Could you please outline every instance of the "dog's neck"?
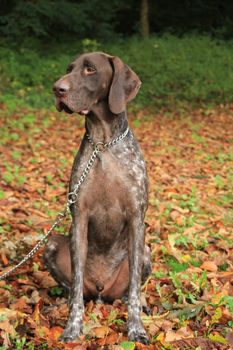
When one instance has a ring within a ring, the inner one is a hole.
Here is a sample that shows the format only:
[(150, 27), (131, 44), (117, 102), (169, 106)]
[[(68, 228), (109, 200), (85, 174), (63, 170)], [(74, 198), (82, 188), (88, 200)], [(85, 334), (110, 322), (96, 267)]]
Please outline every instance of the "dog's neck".
[(86, 116), (86, 121), (85, 126), (87, 132), (95, 143), (100, 141), (104, 142), (108, 142), (112, 140), (117, 137), (125, 131), (128, 125), (126, 111), (124, 111), (120, 114), (116, 115), (112, 113), (109, 109), (108, 102), (103, 101), (96, 104), (92, 107), (92, 111)]

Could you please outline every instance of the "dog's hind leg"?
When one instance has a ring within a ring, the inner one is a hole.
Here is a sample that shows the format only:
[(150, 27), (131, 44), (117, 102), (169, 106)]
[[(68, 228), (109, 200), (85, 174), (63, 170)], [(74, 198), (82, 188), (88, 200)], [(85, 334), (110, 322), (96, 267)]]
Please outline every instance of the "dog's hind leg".
[(58, 283), (58, 284), (62, 286), (66, 293), (70, 293), (71, 281), (71, 264), (69, 244), (69, 237), (59, 234), (51, 237), (47, 243), (45, 247), (44, 253), (43, 257), (44, 263), (46, 267), (53, 277)]

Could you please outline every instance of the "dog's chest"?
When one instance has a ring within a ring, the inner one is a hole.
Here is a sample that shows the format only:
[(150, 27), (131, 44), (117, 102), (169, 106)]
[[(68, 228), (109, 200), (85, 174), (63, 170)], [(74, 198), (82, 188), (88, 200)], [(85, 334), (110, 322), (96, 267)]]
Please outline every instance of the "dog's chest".
[[(94, 254), (108, 251), (110, 255), (114, 254), (115, 248), (125, 254), (130, 220), (136, 215), (143, 215), (147, 206), (147, 179), (144, 161), (139, 149), (132, 143), (113, 149), (108, 149), (104, 152), (99, 154), (79, 191), (78, 202), (74, 205), (73, 215), (85, 215), (88, 227), (88, 241), (89, 246), (88, 250)], [(83, 152), (77, 156), (73, 168), (70, 186), (70, 190), (73, 189), (84, 169), (90, 156), (88, 148), (84, 148)]]
[[(94, 208), (98, 205), (98, 206), (102, 208), (102, 212), (109, 212), (113, 207), (119, 211), (126, 205), (127, 199), (127, 194), (129, 187), (127, 171), (121, 162), (114, 157), (109, 152), (99, 156), (87, 182), (85, 190), (83, 192), (83, 199), (86, 203), (87, 200), (89, 209)], [(87, 198), (86, 193), (90, 193), (91, 198)]]
[[(139, 149), (135, 149), (132, 145), (122, 147), (118, 152), (114, 150), (108, 149), (104, 152), (99, 154), (96, 159), (79, 192), (79, 201), (78, 206), (86, 209), (90, 212), (95, 212), (97, 207), (101, 209), (102, 215), (106, 212), (107, 216), (112, 210), (121, 211), (126, 211), (128, 207), (130, 209), (141, 202), (146, 202), (147, 192), (147, 179), (144, 161)], [(84, 153), (82, 157), (77, 157), (73, 168), (71, 180), (71, 190), (74, 188), (90, 156)]]

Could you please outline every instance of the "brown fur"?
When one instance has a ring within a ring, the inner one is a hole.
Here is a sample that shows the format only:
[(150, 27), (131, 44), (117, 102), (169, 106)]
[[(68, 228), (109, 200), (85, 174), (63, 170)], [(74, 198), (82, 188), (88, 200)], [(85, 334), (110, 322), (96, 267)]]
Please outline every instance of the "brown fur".
[[(83, 298), (99, 298), (110, 301), (123, 296), (128, 292), (129, 305), (128, 336), (132, 340), (148, 343), (148, 338), (143, 327), (140, 317), (140, 284), (150, 271), (150, 254), (148, 248), (145, 244), (144, 217), (147, 206), (147, 178), (145, 164), (138, 144), (130, 130), (125, 139), (100, 154), (79, 192), (78, 201), (71, 206), (72, 222), (69, 238), (58, 235), (51, 238), (46, 247), (44, 256), (46, 265), (56, 280), (70, 292), (70, 313), (67, 326), (62, 337), (64, 341), (73, 339), (80, 334), (82, 326), (83, 304)], [(86, 117), (86, 130), (96, 144), (98, 141), (107, 142), (117, 137), (125, 131), (128, 125), (125, 109), (127, 102), (134, 98), (141, 83), (137, 75), (117, 57), (113, 57), (103, 53), (83, 54), (69, 66), (68, 73), (55, 83), (54, 88), (57, 110), (64, 110), (68, 113), (78, 112)], [(85, 136), (73, 165), (70, 183), (70, 191), (72, 191), (93, 151), (92, 147)]]

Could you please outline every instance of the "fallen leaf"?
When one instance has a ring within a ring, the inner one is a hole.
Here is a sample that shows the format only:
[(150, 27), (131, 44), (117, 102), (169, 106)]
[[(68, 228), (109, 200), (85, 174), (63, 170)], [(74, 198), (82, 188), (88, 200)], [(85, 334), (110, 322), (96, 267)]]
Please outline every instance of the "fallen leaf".
[(92, 329), (92, 331), (95, 337), (100, 338), (104, 338), (106, 336), (111, 332), (111, 328), (107, 326), (100, 326), (102, 327), (97, 327)]
[(125, 342), (121, 342), (120, 345), (124, 350), (134, 350), (135, 348), (135, 343), (130, 341), (123, 341)]
[(177, 218), (181, 215), (180, 214), (178, 211), (174, 210), (172, 212), (171, 210), (170, 216), (173, 221), (176, 222)]
[(3, 253), (2, 252), (1, 257), (2, 261), (5, 266), (8, 265), (8, 260), (5, 254)]
[(33, 314), (33, 319), (35, 322), (35, 323), (39, 325), (40, 323), (40, 317), (41, 319), (40, 311), (42, 307), (43, 303), (42, 299), (41, 298), (35, 306), (35, 308)]
[(0, 308), (0, 319), (5, 319), (5, 318), (12, 321), (16, 321), (24, 318), (28, 316), (26, 314), (16, 310), (12, 310), (8, 308)]
[(27, 302), (31, 304), (36, 304), (40, 301), (41, 297), (38, 291), (37, 290), (33, 290), (33, 291), (30, 298), (29, 298)]
[(210, 333), (212, 334), (207, 335), (209, 336), (207, 337), (213, 341), (226, 345), (227, 345), (227, 341), (223, 336), (218, 333), (214, 334)]
[(216, 272), (218, 269), (217, 265), (214, 262), (210, 261), (206, 261), (199, 267), (202, 269), (207, 271)]
[(12, 324), (10, 324), (9, 320), (4, 320), (6, 321), (0, 321), (0, 329), (5, 331), (5, 332), (9, 334), (13, 337), (16, 335), (16, 332)]
[(168, 330), (165, 337), (165, 342), (169, 342), (168, 343), (173, 341), (178, 340), (185, 338), (193, 338), (194, 336), (194, 332), (190, 329), (187, 327), (181, 327), (180, 329), (173, 331), (175, 330)]
[(14, 327), (16, 327), (17, 326), (19, 322), (23, 324), (24, 320), (27, 316), (26, 314), (19, 311), (12, 310), (7, 308), (0, 308), (0, 329), (1, 329), (13, 336), (16, 334)]
[(183, 339), (179, 339), (181, 340), (171, 342), (172, 346), (177, 347), (180, 349), (187, 348), (191, 350), (191, 349), (195, 349), (194, 350), (198, 347), (200, 347), (201, 350), (230, 350), (229, 348), (220, 343), (215, 342), (205, 338), (199, 337), (200, 338)]
[(227, 332), (226, 338), (228, 342), (228, 344), (231, 345), (229, 346), (233, 348), (233, 331), (228, 333)]
[(113, 345), (117, 343), (121, 340), (122, 337), (121, 334), (115, 332), (113, 333), (108, 335), (104, 338), (98, 340), (98, 345), (102, 346), (107, 345)]
[(64, 329), (58, 326), (57, 326), (50, 328), (49, 333), (49, 335), (48, 335), (50, 339), (54, 340), (58, 340), (58, 339), (64, 330)]
[(15, 303), (11, 304), (11, 309), (17, 310), (19, 311), (23, 311), (29, 313), (31, 312), (31, 308), (30, 307), (27, 303), (28, 303), (28, 298), (26, 296), (22, 296), (22, 297), (18, 299)]
[(57, 283), (52, 277), (49, 273), (48, 271), (36, 271), (38, 272), (34, 272), (33, 275), (40, 284), (42, 288), (49, 288), (57, 286)]

